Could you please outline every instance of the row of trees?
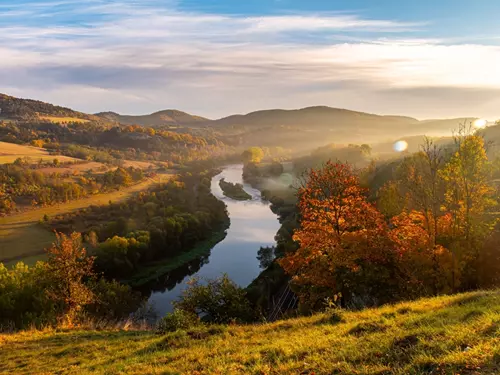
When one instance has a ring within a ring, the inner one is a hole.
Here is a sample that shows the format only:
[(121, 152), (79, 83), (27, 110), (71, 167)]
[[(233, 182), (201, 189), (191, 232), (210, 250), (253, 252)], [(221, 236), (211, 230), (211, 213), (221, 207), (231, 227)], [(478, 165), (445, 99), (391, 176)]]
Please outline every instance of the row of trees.
[(327, 297), (342, 296), (343, 304), (360, 305), (378, 304), (389, 301), (498, 285), (500, 274), (500, 229), (496, 223), (494, 212), (498, 204), (498, 192), (492, 182), (492, 165), (488, 159), (483, 139), (464, 126), (455, 137), (455, 144), (448, 150), (437, 146), (429, 139), (420, 152), (406, 158), (398, 169), (397, 178), (387, 183), (379, 192), (378, 207), (367, 201), (368, 191), (362, 187), (358, 174), (347, 164), (328, 162), (321, 168), (311, 170), (305, 184), (298, 190), (300, 227), (292, 237), (299, 245), (298, 250), (287, 254), (279, 263), (290, 276), (304, 306), (316, 307)]
[(141, 169), (132, 167), (126, 168), (120, 168), (101, 174), (63, 178), (57, 171), (50, 174), (35, 170), (31, 164), (18, 159), (14, 164), (0, 164), (0, 213), (10, 214), (18, 205), (28, 206), (33, 205), (51, 205), (57, 203), (65, 202), (123, 187), (142, 180), (145, 176)]

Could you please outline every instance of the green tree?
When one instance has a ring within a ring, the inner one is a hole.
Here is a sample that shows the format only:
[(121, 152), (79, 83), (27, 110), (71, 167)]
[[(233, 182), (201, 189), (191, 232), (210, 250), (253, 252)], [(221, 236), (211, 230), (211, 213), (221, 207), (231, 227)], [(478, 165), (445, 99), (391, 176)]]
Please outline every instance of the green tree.
[(193, 314), (200, 315), (204, 315), (205, 319), (215, 323), (229, 323), (235, 321), (240, 321), (244, 322), (251, 321), (254, 317), (253, 311), (246, 296), (245, 290), (237, 285), (225, 274), (221, 277), (216, 279), (207, 280), (206, 284), (202, 284), (199, 279), (195, 278), (190, 281), (189, 286), (183, 293), (180, 300), (174, 302), (175, 308)]
[[(452, 249), (457, 266), (460, 273), (464, 273), (462, 284), (462, 288), (471, 288), (477, 286), (477, 262), (482, 243), (489, 230), (489, 224), (485, 214), (487, 210), (495, 204), (493, 197), (494, 190), (490, 184), (491, 174), (491, 165), (488, 160), (483, 138), (473, 133), (471, 127), (462, 124), (454, 139), (456, 150), (450, 160), (442, 170), (441, 174), (446, 183), (446, 210), (452, 214)], [(454, 276), (454, 287), (457, 286), (455, 274)]]

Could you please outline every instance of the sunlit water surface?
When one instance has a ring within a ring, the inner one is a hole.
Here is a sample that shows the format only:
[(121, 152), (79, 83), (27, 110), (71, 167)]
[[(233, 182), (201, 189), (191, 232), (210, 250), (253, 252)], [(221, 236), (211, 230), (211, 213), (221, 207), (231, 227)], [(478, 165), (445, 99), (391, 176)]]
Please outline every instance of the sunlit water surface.
[[(261, 200), (260, 192), (249, 185), (243, 183), (242, 176), (243, 165), (231, 165), (224, 168), (222, 173), (214, 177), (211, 182), (211, 188), (212, 194), (226, 203), (231, 223), (225, 239), (217, 244), (211, 251), (209, 256), (202, 258), (183, 267), (169, 275), (155, 287), (156, 291), (151, 294), (149, 301), (154, 307), (160, 317), (172, 310), (172, 302), (180, 296), (182, 290), (186, 288), (188, 282), (193, 276), (203, 278), (214, 278), (226, 273), (237, 284), (244, 287), (251, 283), (261, 271), (259, 263), (256, 257), (260, 246), (271, 246), (275, 244), (274, 237), (279, 228), (279, 223), (276, 215), (270, 210), (269, 203)], [(253, 199), (248, 201), (237, 201), (224, 196), (218, 182), (223, 178), (230, 182), (243, 184), (245, 191), (252, 195)]]

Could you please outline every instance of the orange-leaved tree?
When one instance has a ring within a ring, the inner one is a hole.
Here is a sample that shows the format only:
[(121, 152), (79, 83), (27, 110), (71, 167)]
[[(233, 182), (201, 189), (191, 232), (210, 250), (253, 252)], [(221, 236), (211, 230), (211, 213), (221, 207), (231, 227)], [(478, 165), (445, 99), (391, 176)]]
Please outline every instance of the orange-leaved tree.
[(69, 325), (73, 325), (83, 307), (94, 302), (94, 294), (85, 283), (85, 280), (93, 276), (93, 270), (94, 258), (87, 256), (86, 251), (82, 246), (82, 241), (81, 234), (77, 233), (73, 233), (69, 237), (61, 233), (56, 233), (56, 242), (47, 250), (48, 256), (48, 270), (54, 281), (47, 290), (48, 296), (58, 305), (58, 309), (62, 312), (63, 323)]
[(398, 285), (397, 268), (395, 264), (396, 256), (388, 235), (388, 229), (382, 215), (366, 199), (365, 190), (360, 187), (359, 179), (350, 165), (328, 161), (322, 168), (310, 170), (303, 185), (298, 192), (301, 225), (292, 238), (300, 244), (298, 251), (284, 257), (279, 263), (290, 276), (302, 302), (314, 307), (327, 297), (333, 297), (341, 293), (345, 302), (359, 302), (363, 304), (379, 303), (392, 298)]
[[(405, 211), (391, 219), (390, 237), (397, 251), (401, 274), (405, 275), (404, 293), (406, 297), (417, 297), (425, 295), (438, 294), (451, 291), (452, 277), (452, 257), (450, 251), (442, 246), (434, 243), (433, 231), (429, 231), (428, 216), (420, 211), (414, 210), (409, 212)], [(449, 215), (438, 217), (435, 228), (442, 233), (449, 232), (450, 222)]]

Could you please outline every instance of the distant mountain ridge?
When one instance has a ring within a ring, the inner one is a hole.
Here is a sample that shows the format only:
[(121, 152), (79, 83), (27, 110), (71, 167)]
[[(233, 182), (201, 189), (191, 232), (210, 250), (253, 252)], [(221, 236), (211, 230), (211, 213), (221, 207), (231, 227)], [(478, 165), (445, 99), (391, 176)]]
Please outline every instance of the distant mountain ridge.
[(0, 93), (0, 118), (17, 119), (39, 118), (41, 116), (65, 117), (88, 120), (97, 120), (95, 116), (76, 111), (69, 108), (64, 107), (51, 104), (37, 100), (19, 98)]
[(135, 125), (154, 127), (163, 127), (180, 128), (186, 131), (194, 130), (198, 135), (214, 131), (231, 144), (245, 146), (249, 145), (272, 146), (279, 145), (292, 148), (305, 148), (316, 147), (330, 143), (373, 143), (403, 137), (426, 134), (432, 136), (450, 134), (464, 118), (436, 120), (418, 120), (411, 117), (392, 115), (381, 115), (324, 106), (319, 106), (288, 110), (282, 109), (261, 110), (245, 114), (238, 114), (214, 120), (173, 109), (164, 110), (144, 115), (124, 115), (114, 112), (102, 112), (92, 115), (35, 100), (15, 98), (7, 95), (0, 94), (0, 119), (13, 119), (38, 118), (43, 120), (48, 116), (67, 117), (66, 121), (73, 119), (94, 120), (110, 124)]
[(211, 120), (198, 116), (192, 115), (182, 111), (169, 109), (160, 111), (146, 115), (123, 115), (113, 112), (101, 112), (94, 115), (104, 118), (109, 121), (117, 122), (122, 124), (133, 125), (139, 125), (155, 127), (162, 126), (187, 126), (198, 125), (209, 122)]

